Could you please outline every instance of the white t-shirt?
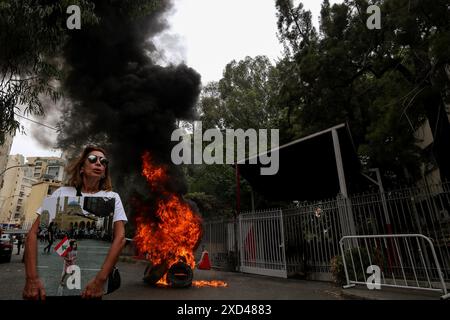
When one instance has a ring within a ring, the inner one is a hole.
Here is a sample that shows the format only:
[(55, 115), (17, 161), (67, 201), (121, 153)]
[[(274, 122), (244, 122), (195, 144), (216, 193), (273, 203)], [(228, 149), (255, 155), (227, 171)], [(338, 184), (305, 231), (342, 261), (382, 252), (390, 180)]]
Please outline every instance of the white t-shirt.
[[(126, 216), (120, 196), (116, 192), (110, 191), (106, 191), (102, 190), (96, 193), (80, 193), (85, 197), (96, 197), (115, 198), (115, 207), (113, 219), (113, 222), (118, 221), (122, 221), (127, 222), (128, 220)], [(72, 187), (61, 187), (56, 190), (53, 193), (50, 197), (75, 197), (77, 193), (76, 188)], [(43, 211), (42, 207), (37, 209), (36, 213), (40, 215)]]

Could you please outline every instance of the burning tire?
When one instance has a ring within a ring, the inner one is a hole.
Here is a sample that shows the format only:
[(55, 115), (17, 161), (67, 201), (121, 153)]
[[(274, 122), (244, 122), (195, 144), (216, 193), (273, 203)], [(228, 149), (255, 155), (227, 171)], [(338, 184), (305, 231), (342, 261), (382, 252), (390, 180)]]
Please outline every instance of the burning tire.
[(164, 275), (167, 272), (168, 268), (166, 264), (162, 264), (154, 266), (155, 265), (149, 264), (146, 268), (144, 272), (144, 276), (143, 278), (144, 282), (149, 283), (147, 284), (155, 285)]
[(190, 266), (183, 262), (178, 262), (173, 264), (168, 271), (167, 275), (167, 279), (168, 283), (171, 287), (178, 288), (184, 288), (192, 286), (193, 272)]

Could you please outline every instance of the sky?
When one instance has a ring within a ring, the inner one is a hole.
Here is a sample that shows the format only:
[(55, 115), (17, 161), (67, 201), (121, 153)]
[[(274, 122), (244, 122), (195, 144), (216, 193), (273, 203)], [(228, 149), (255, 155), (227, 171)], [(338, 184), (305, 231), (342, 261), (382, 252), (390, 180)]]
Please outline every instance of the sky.
[[(155, 39), (155, 44), (162, 53), (162, 59), (167, 63), (185, 63), (201, 74), (203, 84), (221, 79), (224, 67), (233, 60), (240, 60), (248, 56), (266, 55), (273, 61), (282, 56), (282, 46), (277, 39), (276, 14), (274, 0), (175, 0), (174, 9), (166, 17), (170, 27)], [(51, 150), (46, 147), (41, 146), (33, 136), (36, 132), (41, 132), (56, 142), (56, 134), (53, 130), (35, 125), (25, 119), (19, 119), (25, 129), (26, 135), (17, 133), (11, 149), (11, 154), (21, 154), (25, 156), (61, 156), (61, 150)], [(303, 0), (304, 7), (312, 12), (314, 23), (317, 27), (321, 4), (321, 0)], [(342, 1), (330, 1), (331, 4)], [(54, 123), (45, 123), (54, 127)], [(295, 5), (300, 1), (294, 0)], [(46, 122), (41, 119), (35, 119), (39, 121)]]

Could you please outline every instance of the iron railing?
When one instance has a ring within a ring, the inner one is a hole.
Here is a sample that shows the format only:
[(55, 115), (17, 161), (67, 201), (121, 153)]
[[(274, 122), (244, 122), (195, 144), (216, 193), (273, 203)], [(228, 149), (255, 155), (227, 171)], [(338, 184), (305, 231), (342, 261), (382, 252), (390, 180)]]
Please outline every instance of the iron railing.
[(389, 287), (436, 291), (442, 292), (442, 298), (446, 299), (450, 297), (448, 293), (438, 258), (431, 239), (420, 234), (401, 234), (391, 235), (372, 235), (344, 236), (340, 241), (340, 248), (346, 279), (345, 289), (357, 284), (367, 285), (369, 289), (381, 289), (381, 287)]
[[(203, 243), (213, 257), (213, 264), (220, 265), (231, 256), (235, 256), (234, 263), (242, 263), (242, 254), (237, 251), (245, 236), (246, 229), (239, 226), (239, 221), (253, 221), (253, 226), (258, 226), (257, 222), (275, 218), (283, 221), (282, 226), (277, 222), (278, 230), (283, 227), (283, 245), (285, 252), (286, 271), (288, 275), (303, 274), (330, 274), (331, 262), (332, 258), (340, 254), (339, 241), (343, 236), (357, 235), (404, 234), (421, 234), (430, 238), (433, 243), (445, 282), (450, 282), (450, 182), (436, 185), (404, 188), (383, 193), (369, 193), (354, 195), (345, 199), (341, 197), (315, 202), (299, 202), (289, 208), (261, 210), (243, 213), (236, 221), (230, 220), (205, 221)], [(267, 244), (276, 241), (279, 233), (261, 231), (256, 238), (261, 249)], [(258, 261), (259, 265), (270, 265), (271, 261), (266, 261), (260, 256)], [(264, 230), (264, 222), (260, 222), (259, 226)]]

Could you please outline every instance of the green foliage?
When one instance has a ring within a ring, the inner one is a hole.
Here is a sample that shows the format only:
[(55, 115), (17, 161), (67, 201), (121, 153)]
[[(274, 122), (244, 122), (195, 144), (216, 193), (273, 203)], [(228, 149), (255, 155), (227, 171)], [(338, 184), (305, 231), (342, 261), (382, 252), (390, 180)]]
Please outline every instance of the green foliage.
[[(418, 178), (421, 161), (419, 151), (415, 145), (414, 133), (427, 118), (433, 124), (439, 110), (443, 108), (443, 101), (449, 101), (449, 79), (445, 71), (445, 65), (450, 63), (449, 44), (450, 14), (445, 1), (412, 1), (401, 0), (369, 1), (380, 6), (382, 15), (382, 30), (369, 30), (366, 26), (368, 0), (348, 0), (330, 7), (329, 0), (322, 3), (319, 35), (311, 26), (311, 17), (301, 3), (294, 7), (292, 1), (280, 0), (276, 3), (279, 35), (286, 48), (285, 58), (275, 67), (281, 71), (279, 97), (272, 100), (288, 117), (286, 132), (294, 138), (346, 121), (350, 124), (359, 153), (368, 167), (379, 167), (383, 173), (398, 180)], [(437, 154), (442, 153), (450, 147), (448, 138), (449, 126), (444, 123), (434, 134), (443, 142), (432, 150)], [(449, 167), (445, 157), (441, 156), (440, 168)]]
[[(379, 167), (383, 175), (386, 187), (391, 187), (395, 184), (409, 183), (420, 177), (420, 165), (429, 160), (417, 146), (414, 133), (426, 120), (430, 121), (435, 137), (440, 143), (433, 146), (432, 152), (437, 155), (447, 152), (450, 147), (450, 127), (445, 123), (441, 126), (436, 126), (437, 112), (446, 108), (442, 103), (449, 100), (449, 78), (444, 68), (450, 64), (450, 15), (446, 0), (429, 1), (389, 0), (346, 0), (342, 3), (331, 5), (328, 0), (323, 1), (318, 32), (313, 26), (311, 13), (305, 9), (301, 2), (295, 5), (289, 0), (276, 0), (278, 36), (285, 48), (284, 57), (274, 65), (265, 57), (260, 56), (231, 62), (225, 67), (222, 80), (204, 86), (199, 105), (199, 111), (204, 128), (279, 128), (281, 144), (344, 122), (349, 123), (357, 150), (364, 166), (368, 168)], [(233, 201), (232, 196), (214, 188), (216, 179), (222, 182), (222, 175), (213, 175), (200, 184), (196, 180), (198, 172), (192, 172), (191, 180), (196, 191), (213, 195), (224, 202)], [(365, 24), (369, 16), (365, 11), (369, 4), (376, 4), (381, 7), (382, 30), (369, 30)], [(448, 161), (441, 155), (439, 164), (442, 177), (447, 177), (442, 168), (448, 167)], [(226, 184), (228, 188), (233, 188), (231, 174)], [(255, 203), (260, 204), (263, 200), (254, 195)]]
[(261, 128), (272, 128), (278, 117), (277, 110), (273, 109), (269, 99), (274, 95), (274, 69), (268, 58), (264, 56), (258, 56), (254, 58), (247, 57), (243, 60), (239, 61), (234, 60), (226, 65), (222, 79), (218, 82), (212, 82), (206, 85), (203, 90), (199, 105), (199, 112), (205, 127), (212, 128), (216, 127), (220, 129), (231, 128), (240, 128), (244, 129), (252, 128), (256, 129)]
[[(365, 282), (368, 276), (369, 276), (366, 271), (373, 261), (373, 257), (370, 257), (368, 251), (364, 248), (354, 248), (345, 251), (345, 258), (349, 279), (355, 281)], [(330, 271), (333, 279), (333, 282), (340, 286), (341, 286), (347, 283), (346, 280), (345, 270), (342, 257), (341, 255), (337, 255), (331, 259), (330, 265), (332, 266)]]
[(330, 270), (332, 277), (333, 282), (337, 285), (340, 286), (346, 284), (346, 279), (343, 262), (342, 258), (343, 257), (339, 255), (334, 257), (333, 257), (330, 262)]
[[(257, 56), (253, 58), (248, 57), (240, 61), (233, 61), (226, 65), (222, 79), (218, 82), (211, 82), (205, 85), (202, 91), (198, 107), (198, 111), (204, 128), (217, 128), (221, 130), (234, 128), (249, 129), (280, 129), (280, 143), (290, 142), (292, 137), (291, 127), (297, 125), (290, 123), (291, 116), (286, 113), (287, 108), (280, 108), (278, 101), (282, 100), (287, 103), (294, 103), (295, 98), (289, 93), (296, 90), (280, 92), (282, 81), (288, 76), (293, 74), (288, 63), (284, 69), (281, 61), (277, 66), (273, 66), (269, 59), (264, 56)], [(290, 82), (294, 87), (296, 82)]]
[(136, 18), (144, 17), (145, 16), (152, 12), (154, 12), (161, 8), (161, 7), (168, 2), (165, 0), (119, 0), (122, 7), (124, 13), (131, 17)]
[[(189, 193), (185, 196), (196, 203), (202, 216), (205, 217), (215, 217), (219, 216), (226, 217), (232, 217), (236, 209), (236, 185), (234, 168), (229, 165), (189, 165), (185, 166), (185, 172), (189, 188)], [(241, 183), (242, 192), (246, 195), (246, 189)]]
[[(278, 97), (280, 73), (286, 71), (275, 68), (266, 56), (257, 56), (253, 58), (247, 57), (240, 61), (233, 61), (226, 65), (222, 79), (218, 82), (212, 82), (205, 85), (202, 91), (198, 107), (201, 120), (203, 124), (203, 129), (214, 128), (223, 129), (268, 129), (286, 127), (286, 117), (283, 110), (276, 107), (273, 101), (274, 98)], [(203, 165), (199, 166), (190, 166), (186, 172), (188, 177), (189, 193), (203, 193), (214, 198), (212, 205), (211, 215), (218, 216), (230, 216), (236, 211), (236, 180), (234, 168), (229, 165)], [(280, 205), (277, 203), (270, 203), (256, 194), (252, 194), (251, 189), (247, 181), (241, 179), (240, 187), (241, 201), (241, 211), (251, 210), (253, 201), (255, 208)], [(281, 129), (281, 142), (287, 140)], [(200, 203), (203, 199), (197, 199)]]
[(5, 134), (15, 132), (19, 127), (19, 122), (15, 119), (14, 114), (19, 112), (22, 105), (26, 114), (42, 115), (45, 111), (40, 96), (45, 95), (56, 101), (61, 95), (58, 89), (58, 80), (62, 79), (60, 52), (67, 38), (66, 20), (68, 16), (66, 10), (69, 5), (76, 4), (82, 7), (82, 19), (87, 24), (97, 22), (93, 11), (94, 3), (86, 0), (70, 1), (40, 1), (32, 0), (10, 1), (2, 0), (0, 4), (0, 104), (1, 108), (0, 123), (0, 144), (4, 142)]
[[(205, 218), (224, 217), (232, 218), (236, 211), (236, 174), (233, 166), (225, 164), (215, 164), (209, 165), (204, 164), (200, 165), (185, 165), (184, 170), (188, 186), (188, 192), (184, 198), (191, 200), (197, 204), (201, 215)], [(252, 210), (252, 198), (255, 209), (261, 208), (276, 207), (287, 206), (286, 202), (272, 202), (268, 201), (256, 193), (252, 193), (251, 187), (247, 181), (241, 178), (239, 187), (241, 200), (240, 207), (241, 212)]]
[(226, 215), (226, 208), (222, 207), (222, 210), (220, 210), (221, 205), (218, 200), (215, 196), (206, 194), (203, 192), (193, 192), (185, 195), (184, 198), (193, 201), (197, 205), (198, 209), (204, 219), (209, 217), (216, 216), (218, 212), (223, 214), (220, 216)]
[[(0, 0), (0, 135), (0, 145), (4, 142), (6, 132), (13, 134), (20, 126), (14, 115), (22, 110), (25, 115), (42, 115), (45, 110), (41, 97), (46, 95), (55, 101), (62, 96), (59, 83), (64, 77), (64, 61), (62, 57), (62, 51), (68, 39), (73, 31), (67, 29), (66, 22), (69, 16), (66, 11), (70, 5), (78, 5), (81, 10), (82, 28), (86, 28), (103, 22), (95, 13), (96, 0)], [(119, 5), (124, 15), (137, 18), (148, 14), (164, 5), (167, 5), (167, 1), (159, 0), (112, 0), (111, 5)]]

